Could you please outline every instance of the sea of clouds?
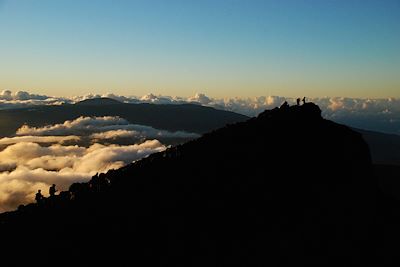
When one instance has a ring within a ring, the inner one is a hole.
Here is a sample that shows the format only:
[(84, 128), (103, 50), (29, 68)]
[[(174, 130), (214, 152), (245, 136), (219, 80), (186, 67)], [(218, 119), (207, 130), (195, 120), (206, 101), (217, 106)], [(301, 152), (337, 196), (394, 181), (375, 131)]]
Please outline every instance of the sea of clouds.
[[(108, 97), (126, 103), (180, 104), (187, 103), (192, 103), (240, 113), (249, 116), (255, 116), (264, 110), (273, 108), (280, 105), (286, 100), (291, 104), (295, 104), (295, 98), (290, 98), (278, 96), (264, 96), (249, 98), (226, 98), (222, 99), (212, 98), (200, 93), (196, 94), (191, 97), (175, 97), (150, 94), (141, 97), (131, 96), (122, 96), (109, 93), (101, 95), (97, 94), (90, 94), (68, 98), (64, 97), (54, 97), (36, 94), (20, 91), (13, 93), (8, 90), (4, 90), (0, 95), (0, 109), (8, 109), (38, 105), (57, 105), (65, 103), (75, 103), (83, 100), (101, 97)], [(318, 98), (309, 98), (308, 101), (311, 101), (319, 105), (323, 111), (323, 117), (358, 128), (383, 132), (390, 133), (400, 134), (400, 98), (383, 98), (379, 99), (357, 98), (335, 97), (322, 97)]]
[(42, 127), (31, 127), (27, 125), (21, 126), (12, 137), (0, 138), (0, 212), (15, 209), (18, 205), (32, 202), (36, 193), (39, 188), (47, 195), (47, 190), (52, 183), (56, 184), (59, 190), (66, 190), (72, 183), (87, 181), (95, 174), (118, 168), (147, 156), (153, 153), (162, 151), (166, 149), (166, 145), (161, 143), (158, 139), (171, 138), (182, 138), (191, 139), (199, 136), (194, 133), (165, 131), (142, 125), (132, 124), (120, 117), (104, 116), (106, 117), (82, 117), (59, 124), (49, 125)]
[[(50, 185), (55, 183), (59, 190), (65, 190), (74, 182), (88, 181), (94, 174), (118, 168), (154, 153), (165, 150), (168, 144), (162, 141), (171, 138), (191, 139), (198, 137), (198, 134), (185, 132), (171, 132), (142, 125), (132, 124), (123, 118), (110, 116), (103, 117), (82, 117), (62, 123), (40, 127), (34, 127), (27, 125), (22, 125), (13, 136), (0, 138), (0, 212), (14, 209), (20, 204), (33, 202), (34, 195), (39, 188), (46, 194)], [(68, 98), (64, 97), (53, 97), (20, 91), (13, 93), (9, 89), (0, 93), (0, 109), (12, 109), (37, 105), (59, 105), (67, 103), (72, 104), (83, 100), (101, 97), (108, 97), (126, 103), (182, 104), (191, 103), (232, 111), (250, 116), (255, 116), (266, 109), (270, 109), (280, 105), (285, 101), (295, 105), (295, 98), (288, 98), (276, 96), (264, 96), (253, 98), (235, 98), (217, 99), (201, 94), (185, 98), (180, 97), (158, 96), (151, 94), (140, 97), (132, 97), (109, 94), (100, 95), (92, 94)], [(344, 123), (354, 127), (392, 133), (400, 134), (400, 99), (395, 98), (379, 99), (364, 99), (333, 97), (307, 99), (321, 106), (324, 117), (340, 123)]]

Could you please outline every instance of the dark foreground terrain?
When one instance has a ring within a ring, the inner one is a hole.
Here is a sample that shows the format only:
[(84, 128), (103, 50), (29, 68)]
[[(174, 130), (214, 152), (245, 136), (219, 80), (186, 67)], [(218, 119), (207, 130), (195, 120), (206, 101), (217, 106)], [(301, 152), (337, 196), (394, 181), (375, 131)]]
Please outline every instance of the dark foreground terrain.
[(374, 171), (368, 147), (360, 134), (345, 126), (322, 119), (319, 107), (311, 103), (301, 106), (283, 107), (264, 112), (256, 118), (230, 125), (207, 134), (198, 139), (153, 155), (120, 169), (95, 177), (88, 183), (72, 185), (69, 191), (48, 199), (40, 204), (31, 204), (0, 216), (1, 260), (16, 266), (95, 266), (100, 265), (123, 266), (306, 266), (314, 264), (335, 266), (368, 265), (380, 266), (396, 262), (399, 245), (400, 229), (398, 214), (398, 202), (378, 179)]
[[(395, 165), (400, 166), (400, 136), (395, 134), (391, 134), (369, 131), (358, 129), (353, 129), (362, 134), (363, 137), (368, 144), (371, 152), (372, 159), (375, 164), (386, 165)], [(400, 178), (400, 171), (399, 176)]]

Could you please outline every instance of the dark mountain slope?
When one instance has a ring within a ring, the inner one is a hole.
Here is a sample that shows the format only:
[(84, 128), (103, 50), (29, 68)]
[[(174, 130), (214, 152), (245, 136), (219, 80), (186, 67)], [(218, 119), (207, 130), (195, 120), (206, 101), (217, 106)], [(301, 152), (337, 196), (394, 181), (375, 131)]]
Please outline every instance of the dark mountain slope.
[(390, 134), (371, 131), (364, 130), (360, 129), (354, 129), (355, 131), (360, 132), (368, 144), (370, 148), (373, 162), (379, 164), (400, 165), (400, 136), (395, 134)]
[(398, 165), (393, 165), (375, 164), (374, 169), (379, 181), (379, 184), (383, 192), (389, 196), (390, 196), (400, 201), (400, 166)]
[(62, 123), (67, 120), (77, 119), (80, 116), (119, 116), (135, 124), (139, 124), (151, 126), (155, 128), (173, 131), (185, 131), (199, 133), (204, 133), (223, 126), (227, 124), (246, 120), (249, 117), (235, 113), (192, 104), (172, 105), (138, 104), (126, 104), (110, 99), (103, 98), (82, 101), (74, 105), (46, 106), (40, 106), (28, 108), (0, 111), (0, 136), (8, 136), (16, 133), (14, 132), (25, 123), (31, 126), (39, 127), (44, 126), (49, 124)]
[(80, 106), (87, 106), (106, 105), (116, 105), (123, 104), (123, 103), (114, 99), (102, 97), (103, 98), (99, 98), (87, 99), (76, 103), (75, 105)]
[[(368, 147), (359, 134), (346, 127), (321, 118), (319, 108), (311, 103), (303, 105), (266, 111), (255, 118), (219, 129), (193, 141), (157, 154), (115, 171), (93, 178), (89, 184), (74, 184), (69, 188), (74, 200), (66, 200), (68, 194), (47, 200), (45, 204), (22, 207), (16, 212), (3, 214), (0, 219), (0, 234), (8, 250), (18, 249), (22, 255), (36, 255), (45, 252), (54, 262), (77, 266), (93, 266), (100, 263), (104, 264), (138, 266), (146, 265), (159, 266), (260, 266), (339, 265), (372, 264), (376, 260), (377, 246), (382, 240), (378, 235), (376, 205), (383, 203), (373, 171)], [(35, 244), (23, 250), (18, 244), (30, 243)], [(28, 256), (14, 260), (30, 261)]]

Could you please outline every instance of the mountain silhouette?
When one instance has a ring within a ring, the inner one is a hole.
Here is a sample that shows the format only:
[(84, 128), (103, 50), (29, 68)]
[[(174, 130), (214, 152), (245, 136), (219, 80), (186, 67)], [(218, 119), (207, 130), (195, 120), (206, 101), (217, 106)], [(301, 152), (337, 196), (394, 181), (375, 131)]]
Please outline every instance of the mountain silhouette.
[[(120, 169), (94, 176), (89, 183), (73, 184), (69, 191), (48, 199), (42, 204), (31, 204), (0, 216), (0, 233), (8, 251), (16, 250), (25, 257), (11, 258), (13, 262), (29, 262), (29, 256), (46, 254), (54, 262), (71, 266), (93, 266), (97, 264), (167, 266), (245, 266), (352, 265), (365, 265), (394, 260), (383, 248), (385, 238), (380, 227), (383, 223), (396, 222), (391, 209), (396, 207), (396, 201), (383, 195), (375, 177), (368, 146), (359, 134), (348, 127), (323, 119), (319, 107), (311, 102), (300, 106), (284, 106), (263, 112), (258, 117), (226, 126), (187, 143), (150, 156)], [(30, 244), (22, 248), (20, 244)]]
[[(73, 120), (81, 116), (118, 116), (123, 118), (134, 124), (140, 124), (171, 131), (184, 131), (202, 134), (221, 127), (225, 125), (247, 120), (249, 117), (239, 114), (194, 104), (183, 104), (179, 105), (163, 104), (133, 104), (123, 103), (114, 99), (108, 98), (94, 98), (81, 101), (74, 104), (67, 104), (56, 106), (37, 106), (25, 108), (5, 110), (0, 110), (0, 137), (8, 137), (14, 135), (17, 129), (25, 124), (35, 127), (42, 127), (46, 125), (53, 124), (62, 123), (67, 120)], [(381, 164), (400, 165), (400, 136), (398, 135), (376, 132), (353, 128), (357, 132), (361, 133), (363, 137), (370, 147), (372, 159), (374, 163)], [(159, 140), (164, 141), (169, 145), (181, 143), (182, 139), (175, 140)]]
[(80, 101), (74, 104), (77, 105), (95, 106), (98, 105), (119, 105), (123, 103), (119, 101), (114, 99), (103, 97), (99, 98), (87, 99), (86, 100)]
[(0, 110), (0, 136), (9, 136), (15, 134), (16, 130), (24, 124), (31, 126), (40, 127), (51, 124), (62, 123), (67, 120), (72, 120), (82, 116), (118, 116), (127, 120), (133, 124), (138, 124), (150, 126), (154, 128), (172, 131), (184, 131), (197, 133), (201, 134), (221, 127), (229, 123), (233, 123), (246, 120), (249, 117), (235, 113), (193, 104), (149, 104), (145, 103), (137, 104), (124, 103), (108, 98), (97, 98), (82, 101), (75, 104), (70, 104), (46, 106), (39, 106), (8, 110)]

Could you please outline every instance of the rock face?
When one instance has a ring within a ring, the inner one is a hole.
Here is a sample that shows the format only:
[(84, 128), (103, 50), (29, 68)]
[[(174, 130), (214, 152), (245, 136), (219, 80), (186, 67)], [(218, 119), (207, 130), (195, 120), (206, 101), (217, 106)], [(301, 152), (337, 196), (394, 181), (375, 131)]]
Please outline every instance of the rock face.
[(374, 176), (368, 147), (360, 135), (349, 128), (323, 119), (319, 107), (309, 102), (301, 106), (283, 107), (267, 111), (245, 122), (233, 124), (204, 135), (198, 139), (153, 155), (133, 164), (101, 176), (106, 185), (101, 188), (93, 184), (74, 185), (71, 189), (74, 200), (53, 199), (43, 206), (31, 205), (1, 216), (1, 233), (5, 240), (18, 238), (23, 243), (43, 240), (40, 248), (29, 248), (26, 253), (48, 251), (56, 258), (63, 257), (64, 261), (73, 264), (81, 257), (80, 264), (111, 263), (117, 265), (127, 261), (132, 265), (215, 266), (227, 265), (250, 266), (321, 264), (336, 266), (344, 264), (371, 263), (374, 248), (377, 200), (377, 182)]

